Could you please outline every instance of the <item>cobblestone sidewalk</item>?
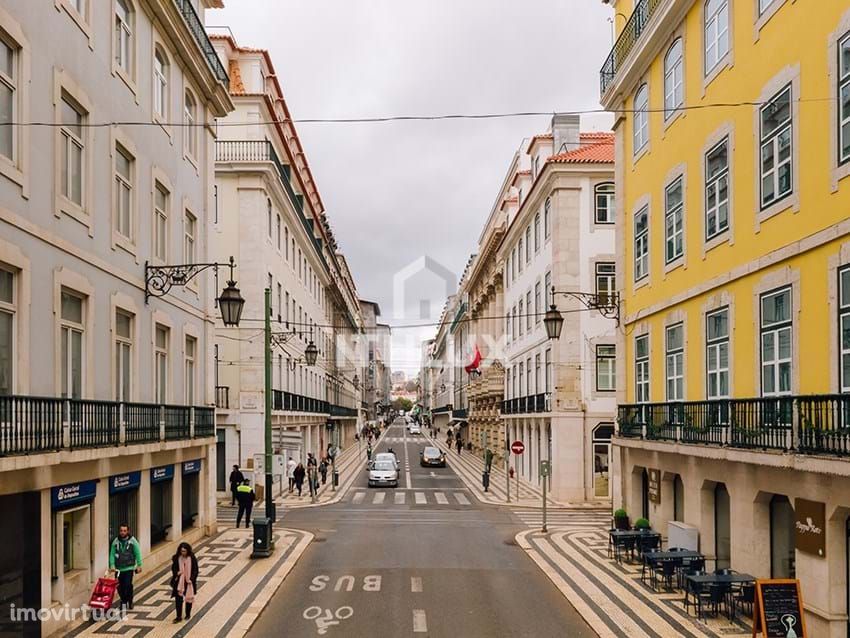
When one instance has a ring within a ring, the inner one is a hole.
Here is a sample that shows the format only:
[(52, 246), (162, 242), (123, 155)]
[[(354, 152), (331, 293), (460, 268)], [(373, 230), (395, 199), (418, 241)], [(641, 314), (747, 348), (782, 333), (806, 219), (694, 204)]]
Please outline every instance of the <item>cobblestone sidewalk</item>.
[(601, 638), (700, 638), (726, 636), (750, 636), (752, 630), (738, 618), (733, 624), (722, 613), (716, 618), (698, 621), (692, 606), (690, 614), (685, 612), (682, 592), (657, 593), (641, 581), (641, 568), (639, 564), (619, 564), (607, 557), (609, 516), (601, 513), (574, 512), (573, 520), (562, 520), (546, 534), (533, 529), (522, 532), (516, 536), (517, 543), (552, 581)]
[(115, 635), (156, 638), (171, 638), (176, 636), (241, 638), (251, 626), (313, 538), (310, 533), (297, 530), (275, 529), (275, 550), (271, 558), (251, 560), (250, 555), (253, 539), (251, 530), (228, 529), (219, 535), (200, 544), (195, 549), (199, 564), (198, 590), (191, 620), (174, 625), (175, 609), (174, 602), (170, 595), (170, 563), (136, 583), (133, 609), (123, 621), (92, 622), (80, 623), (69, 630), (65, 636), (92, 636)]

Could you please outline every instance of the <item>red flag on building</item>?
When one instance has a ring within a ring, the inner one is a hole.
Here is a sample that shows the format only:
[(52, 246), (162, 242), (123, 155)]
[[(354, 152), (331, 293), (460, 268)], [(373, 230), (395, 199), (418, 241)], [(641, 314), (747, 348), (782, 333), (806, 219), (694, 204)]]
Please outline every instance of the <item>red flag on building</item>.
[(472, 362), (463, 368), (468, 374), (472, 374), (476, 372), (480, 373), (479, 368), (481, 360), (481, 355), (478, 347), (476, 344)]

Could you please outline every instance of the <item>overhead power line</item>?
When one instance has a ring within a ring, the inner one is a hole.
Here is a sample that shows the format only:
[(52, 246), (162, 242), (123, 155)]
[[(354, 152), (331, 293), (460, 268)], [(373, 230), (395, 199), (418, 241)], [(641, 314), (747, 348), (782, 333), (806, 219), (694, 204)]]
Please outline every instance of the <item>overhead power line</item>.
[[(483, 120), (562, 115), (620, 114), (641, 112), (652, 113), (662, 113), (670, 111), (664, 108), (637, 109), (618, 109), (611, 111), (601, 108), (590, 109), (543, 111), (524, 111), (477, 113), (428, 114), (324, 118), (311, 117), (295, 118), (291, 120), (216, 121), (215, 127), (228, 127), (264, 124), (286, 124), (290, 122), (298, 124), (338, 124), (465, 120)], [(103, 128), (116, 126), (127, 127), (206, 127), (205, 123), (172, 122), (168, 123), (126, 120), (127, 121), (90, 121), (74, 125), (86, 128)], [(726, 108), (760, 107), (770, 103), (769, 99), (764, 101), (741, 101), (683, 105), (674, 110), (678, 111), (693, 111)], [(53, 128), (65, 126), (60, 122), (50, 121), (37, 121), (21, 122), (16, 121), (0, 123), (0, 127), (6, 126), (39, 127)], [(798, 98), (793, 101), (800, 103), (812, 103), (837, 101), (838, 97), (825, 97), (823, 98)]]

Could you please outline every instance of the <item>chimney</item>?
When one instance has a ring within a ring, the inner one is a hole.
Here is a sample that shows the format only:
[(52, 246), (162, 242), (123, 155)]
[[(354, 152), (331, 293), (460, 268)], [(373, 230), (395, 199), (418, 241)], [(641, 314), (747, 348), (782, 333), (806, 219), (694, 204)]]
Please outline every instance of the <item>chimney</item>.
[(555, 114), (552, 119), (553, 145), (553, 153), (558, 154), (578, 149), (580, 145), (580, 116), (577, 114)]

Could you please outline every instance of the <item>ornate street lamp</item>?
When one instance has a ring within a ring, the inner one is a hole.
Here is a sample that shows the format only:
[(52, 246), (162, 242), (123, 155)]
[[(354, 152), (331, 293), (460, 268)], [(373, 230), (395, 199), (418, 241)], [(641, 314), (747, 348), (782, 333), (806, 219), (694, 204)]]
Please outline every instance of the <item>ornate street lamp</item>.
[(561, 313), (553, 303), (545, 314), (543, 321), (547, 335), (550, 340), (555, 340), (559, 339), (563, 327), (564, 319)]
[(161, 297), (167, 294), (173, 286), (186, 286), (192, 279), (205, 270), (210, 269), (214, 270), (215, 287), (218, 291), (218, 267), (230, 267), (230, 275), (227, 285), (216, 299), (216, 305), (221, 308), (223, 324), (227, 327), (238, 327), (245, 301), (236, 285), (233, 272), (236, 265), (232, 255), (227, 264), (215, 262), (209, 263), (153, 266), (145, 262), (145, 298), (146, 304), (151, 296)]
[(352, 383), (355, 389), (359, 389), (360, 385), (360, 381), (359, 377), (355, 372), (355, 374), (352, 380)]
[(306, 348), (304, 353), (305, 361), (308, 366), (314, 366), (316, 363), (318, 355), (318, 349), (312, 340), (308, 344)]

